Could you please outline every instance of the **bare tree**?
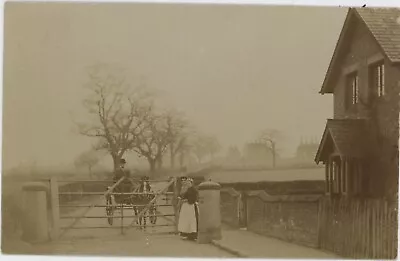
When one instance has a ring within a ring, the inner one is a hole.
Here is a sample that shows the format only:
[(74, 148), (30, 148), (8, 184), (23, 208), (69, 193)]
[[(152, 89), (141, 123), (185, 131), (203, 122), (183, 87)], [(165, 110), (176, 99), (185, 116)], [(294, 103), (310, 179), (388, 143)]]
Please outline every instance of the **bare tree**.
[(157, 164), (160, 168), (162, 164), (162, 157), (166, 151), (167, 147), (170, 143), (171, 138), (168, 132), (167, 123), (166, 117), (161, 114), (157, 114), (153, 109), (148, 115), (145, 120), (144, 125), (140, 132), (135, 134), (136, 138), (133, 143), (132, 150), (136, 152), (141, 157), (146, 157), (150, 167), (150, 171), (153, 175), (156, 170)]
[(193, 147), (193, 151), (197, 158), (199, 163), (201, 164), (204, 157), (209, 156), (210, 156), (213, 161), (215, 154), (219, 152), (221, 148), (221, 147), (216, 137), (213, 136), (209, 136), (198, 134), (194, 142)]
[(195, 138), (195, 139), (193, 143), (193, 152), (196, 157), (199, 164), (201, 164), (205, 156), (207, 156), (208, 152), (207, 147), (207, 141), (205, 136), (199, 135)]
[(266, 146), (267, 149), (271, 152), (272, 156), (272, 165), (274, 169), (276, 166), (276, 159), (278, 151), (277, 146), (278, 141), (281, 140), (282, 136), (282, 132), (278, 130), (274, 129), (268, 129), (261, 132), (257, 140), (257, 142), (262, 144)]
[(241, 153), (237, 146), (230, 146), (227, 152), (226, 159), (229, 163), (237, 163), (241, 161), (241, 157), (242, 157)]
[(221, 146), (218, 140), (215, 136), (208, 136), (210, 137), (206, 137), (206, 149), (208, 153), (211, 157), (212, 160), (214, 160), (216, 154), (221, 151)]
[(180, 139), (180, 144), (179, 146), (180, 148), (178, 152), (179, 158), (179, 165), (181, 169), (182, 169), (184, 165), (185, 157), (188, 157), (193, 149), (193, 146), (190, 142), (188, 138), (189, 137), (185, 137)]
[(77, 157), (74, 163), (76, 168), (78, 169), (82, 168), (86, 168), (88, 169), (90, 178), (92, 178), (92, 168), (98, 164), (101, 158), (100, 154), (95, 151), (92, 150), (84, 152)]
[(151, 107), (151, 103), (147, 103), (150, 96), (143, 85), (133, 88), (126, 83), (125, 76), (122, 71), (107, 65), (100, 64), (90, 68), (88, 75), (90, 80), (86, 86), (90, 92), (88, 96), (84, 101), (84, 105), (87, 111), (92, 118), (91, 123), (82, 123), (78, 124), (79, 130), (81, 134), (99, 139), (95, 149), (100, 150), (104, 149), (108, 151), (113, 160), (115, 170), (118, 166), (119, 162), (124, 153), (131, 148), (136, 141), (136, 136), (143, 130), (143, 126)]
[(186, 149), (185, 146), (187, 146), (187, 139), (190, 134), (188, 127), (189, 125), (187, 120), (183, 116), (183, 115), (173, 111), (168, 111), (165, 115), (166, 119), (166, 123), (167, 133), (169, 137), (169, 142), (170, 162), (171, 168), (174, 169), (175, 167), (175, 158), (178, 153)]

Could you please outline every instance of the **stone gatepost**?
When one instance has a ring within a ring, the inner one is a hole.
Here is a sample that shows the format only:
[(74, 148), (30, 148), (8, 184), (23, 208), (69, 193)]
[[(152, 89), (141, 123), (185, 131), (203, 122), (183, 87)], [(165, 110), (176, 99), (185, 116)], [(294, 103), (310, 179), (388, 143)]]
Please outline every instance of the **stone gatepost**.
[(47, 192), (48, 188), (44, 183), (38, 182), (30, 182), (23, 185), (24, 216), (23, 234), (22, 236), (23, 240), (33, 243), (38, 243), (45, 242), (49, 240), (48, 216), (47, 199)]
[(207, 243), (211, 243), (212, 240), (218, 240), (222, 238), (221, 231), (221, 221), (220, 198), (220, 192), (221, 186), (217, 183), (210, 181), (202, 182), (198, 187), (199, 193), (199, 225), (198, 238), (197, 242), (201, 244)]

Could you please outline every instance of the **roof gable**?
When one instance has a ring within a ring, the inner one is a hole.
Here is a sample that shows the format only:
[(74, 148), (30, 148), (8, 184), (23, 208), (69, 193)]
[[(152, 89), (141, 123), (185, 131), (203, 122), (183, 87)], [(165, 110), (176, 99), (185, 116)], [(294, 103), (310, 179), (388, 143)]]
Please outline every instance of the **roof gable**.
[(356, 19), (364, 24), (381, 49), (383, 54), (393, 63), (400, 63), (400, 9), (396, 8), (349, 8), (347, 15), (345, 20), (331, 60), (323, 83), (320, 92), (321, 94), (333, 92), (333, 88), (329, 84), (334, 75), (334, 71), (337, 61), (341, 55), (345, 45), (350, 43), (345, 41), (351, 31), (353, 23)]
[(366, 120), (360, 119), (329, 119), (326, 125), (322, 140), (315, 159), (316, 163), (326, 160), (325, 156), (327, 155), (327, 146), (329, 141), (333, 142), (333, 145), (339, 155), (347, 157), (360, 158), (364, 158), (372, 155), (375, 143), (373, 141), (369, 132)]

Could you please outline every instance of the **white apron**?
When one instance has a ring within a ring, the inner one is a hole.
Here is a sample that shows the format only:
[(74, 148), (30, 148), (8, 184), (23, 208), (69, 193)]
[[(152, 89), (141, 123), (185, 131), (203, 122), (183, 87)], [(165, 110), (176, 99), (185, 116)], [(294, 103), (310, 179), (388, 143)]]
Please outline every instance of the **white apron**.
[(180, 211), (179, 219), (178, 224), (178, 231), (184, 233), (196, 233), (197, 231), (197, 223), (195, 211), (196, 204), (191, 205), (187, 202), (183, 202)]

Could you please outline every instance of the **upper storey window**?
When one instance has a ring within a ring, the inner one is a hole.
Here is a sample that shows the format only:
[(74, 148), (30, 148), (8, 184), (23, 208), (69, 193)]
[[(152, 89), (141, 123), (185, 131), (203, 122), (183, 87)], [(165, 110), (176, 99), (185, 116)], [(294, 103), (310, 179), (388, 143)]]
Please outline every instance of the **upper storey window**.
[(376, 93), (378, 97), (381, 97), (385, 95), (385, 69), (383, 61), (375, 64), (371, 65), (370, 70), (370, 86), (374, 92), (375, 93)]
[(348, 109), (353, 105), (357, 104), (359, 101), (359, 85), (358, 76), (357, 72), (353, 72), (347, 76), (346, 89), (346, 95), (345, 99), (346, 103), (346, 108)]

